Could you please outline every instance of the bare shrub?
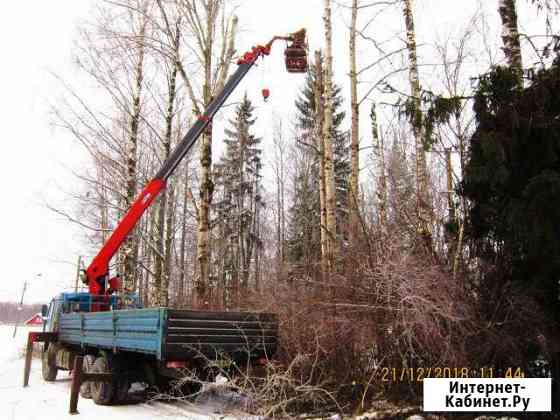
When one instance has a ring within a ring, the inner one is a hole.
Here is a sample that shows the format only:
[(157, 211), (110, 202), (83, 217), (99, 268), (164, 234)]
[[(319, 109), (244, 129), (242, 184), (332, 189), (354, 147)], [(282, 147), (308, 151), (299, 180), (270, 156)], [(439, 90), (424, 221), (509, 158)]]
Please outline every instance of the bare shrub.
[(356, 412), (367, 408), (374, 398), (419, 399), (423, 376), (460, 376), (467, 367), (471, 373), (480, 367), (502, 365), (508, 360), (521, 362), (523, 341), (530, 340), (534, 332), (523, 331), (527, 325), (538, 325), (537, 314), (520, 290), (509, 289), (495, 308), (494, 317), (489, 317), (487, 309), (482, 307), (480, 294), (465, 277), (457, 274), (421, 247), (404, 245), (387, 237), (372, 237), (359, 249), (350, 250), (338, 260), (339, 271), (325, 281), (309, 267), (294, 268), (280, 277), (275, 284), (264, 285), (260, 292), (248, 297), (243, 308), (278, 313), (280, 346), (271, 363), (259, 376), (250, 368), (240, 368), (227, 385), (248, 398), (252, 410), (262, 415), (287, 417), (294, 413)]
[(385, 241), (383, 249), (350, 252), (339, 261), (341, 275), (333, 274), (329, 282), (293, 272), (274, 287), (262, 292), (251, 301), (250, 307), (277, 313), (280, 321), (280, 349), (275, 357), (280, 364), (262, 383), (265, 388), (276, 387), (266, 398), (271, 406), (280, 407), (287, 412), (318, 409), (351, 410), (362, 408), (372, 396), (380, 392), (415, 395), (420, 385), (407, 376), (402, 380), (383, 382), (383, 368), (440, 367), (473, 366), (472, 340), (479, 334), (480, 321), (474, 297), (463, 285), (463, 280), (454, 277), (445, 267), (419, 253)]

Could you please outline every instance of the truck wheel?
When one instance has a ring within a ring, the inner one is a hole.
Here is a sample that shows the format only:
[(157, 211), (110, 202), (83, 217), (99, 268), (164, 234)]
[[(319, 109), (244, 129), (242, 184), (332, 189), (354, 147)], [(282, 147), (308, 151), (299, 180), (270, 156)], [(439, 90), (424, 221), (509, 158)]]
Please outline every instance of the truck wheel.
[(171, 381), (169, 378), (159, 375), (157, 375), (156, 379), (154, 384), (151, 384), (148, 388), (148, 399), (156, 399), (160, 400), (170, 396), (172, 389)]
[(124, 379), (123, 380), (119, 380), (116, 385), (116, 388), (114, 397), (113, 402), (116, 404), (127, 402), (128, 392), (130, 388), (130, 383), (128, 380)]
[[(92, 372), (92, 368), (95, 361), (95, 356), (91, 355), (86, 355), (83, 359), (83, 372), (88, 373)], [(91, 387), (91, 381), (83, 382), (80, 388), (80, 396), (83, 398), (90, 399), (92, 398)]]
[(179, 391), (180, 391), (182, 397), (193, 397), (200, 393), (202, 389), (202, 383), (198, 381), (186, 381), (181, 384)]
[[(115, 384), (111, 382), (96, 382), (98, 381), (90, 383), (91, 394), (94, 402), (99, 405), (110, 405), (113, 399), (115, 392)], [(107, 357), (101, 356), (96, 359), (91, 370), (92, 373), (112, 373)]]
[(51, 344), (43, 350), (42, 355), (42, 375), (44, 380), (48, 382), (53, 382), (56, 378), (58, 370), (55, 363), (56, 357), (56, 347)]

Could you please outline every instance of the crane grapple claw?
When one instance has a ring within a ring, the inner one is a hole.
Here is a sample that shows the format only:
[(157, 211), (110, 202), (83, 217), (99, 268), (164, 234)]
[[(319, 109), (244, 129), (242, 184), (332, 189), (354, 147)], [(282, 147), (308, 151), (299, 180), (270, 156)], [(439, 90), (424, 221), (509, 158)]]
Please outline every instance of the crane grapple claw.
[(286, 68), (289, 73), (303, 73), (307, 72), (308, 68), (307, 50), (306, 33), (306, 29), (301, 29), (301, 30), (290, 35), (290, 43), (285, 50), (285, 62)]

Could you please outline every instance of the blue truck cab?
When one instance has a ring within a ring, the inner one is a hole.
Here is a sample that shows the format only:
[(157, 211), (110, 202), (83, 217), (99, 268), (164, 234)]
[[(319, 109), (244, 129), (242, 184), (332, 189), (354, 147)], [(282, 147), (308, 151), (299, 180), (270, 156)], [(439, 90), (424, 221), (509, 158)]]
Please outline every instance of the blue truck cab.
[(43, 332), (56, 332), (61, 313), (84, 312), (92, 312), (92, 305), (100, 305), (105, 310), (114, 310), (120, 308), (124, 305), (128, 308), (142, 308), (142, 305), (137, 294), (128, 294), (123, 298), (116, 295), (109, 296), (105, 299), (93, 299), (91, 294), (87, 292), (63, 292), (53, 298), (49, 305), (43, 305), (42, 314), (44, 319), (43, 328)]

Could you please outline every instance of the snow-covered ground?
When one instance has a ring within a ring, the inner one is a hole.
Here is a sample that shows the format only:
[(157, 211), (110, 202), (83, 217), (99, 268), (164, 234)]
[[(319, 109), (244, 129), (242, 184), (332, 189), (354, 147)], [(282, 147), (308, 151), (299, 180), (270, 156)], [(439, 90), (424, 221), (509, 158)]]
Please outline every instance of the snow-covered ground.
[(18, 327), (16, 338), (12, 338), (13, 326), (6, 326), (0, 325), (0, 420), (47, 420), (51, 419), (96, 420), (107, 418), (114, 420), (193, 419), (193, 420), (232, 419), (247, 418), (251, 416), (238, 415), (227, 417), (223, 414), (217, 413), (222, 405), (220, 401), (206, 398), (204, 404), (193, 404), (182, 401), (178, 402), (144, 401), (118, 406), (99, 406), (94, 404), (92, 400), (80, 398), (78, 405), (79, 415), (74, 417), (68, 413), (69, 407), (70, 385), (71, 379), (67, 372), (60, 372), (55, 383), (45, 383), (41, 376), (41, 364), (39, 359), (33, 359), (30, 381), (27, 388), (22, 388), (24, 360), (23, 356), (27, 333), (33, 329)]

